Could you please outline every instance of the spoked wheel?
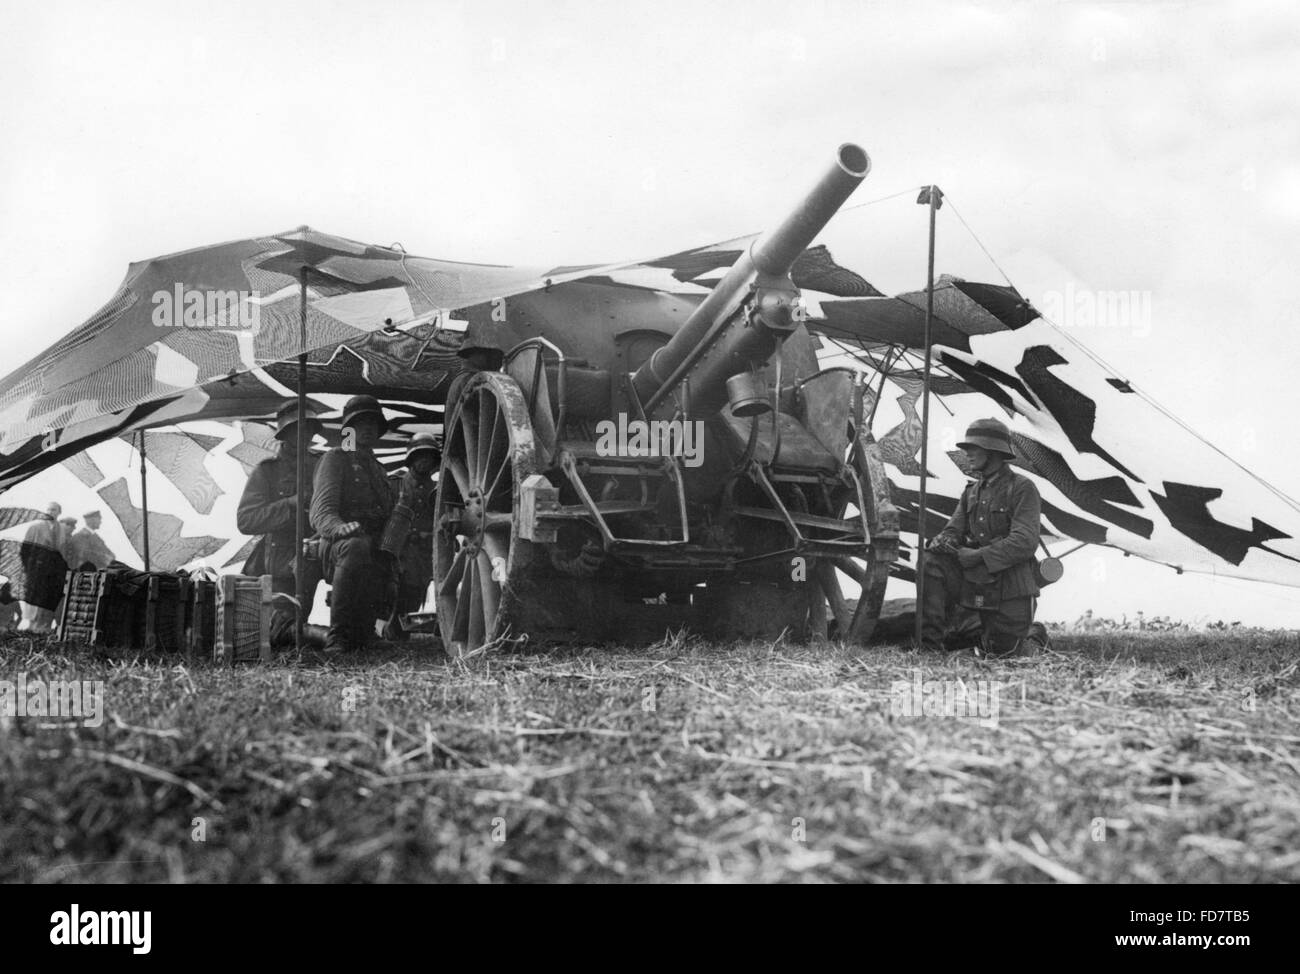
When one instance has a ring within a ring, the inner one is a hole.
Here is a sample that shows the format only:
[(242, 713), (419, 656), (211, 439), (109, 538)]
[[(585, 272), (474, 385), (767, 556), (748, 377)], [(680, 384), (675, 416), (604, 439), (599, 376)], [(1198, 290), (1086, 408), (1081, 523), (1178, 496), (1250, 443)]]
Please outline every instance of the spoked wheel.
[(482, 372), (467, 381), (456, 403), (446, 404), (451, 418), (447, 421), (435, 514), (434, 574), (438, 623), (447, 654), (459, 657), (509, 633), (519, 607), (515, 586), (531, 557), (532, 544), (516, 537), (514, 507), (520, 481), (535, 472), (534, 438), (525, 401), (515, 381), (503, 373)]
[(819, 560), (815, 568), (815, 576), (835, 624), (838, 640), (854, 644), (864, 644), (870, 640), (882, 609), (889, 568), (894, 559), (893, 555), (879, 553), (878, 546), (873, 545), (867, 558), (846, 556)]
[[(889, 572), (898, 558), (898, 512), (890, 500), (889, 487), (876, 442), (865, 440), (859, 444), (852, 462), (862, 484), (872, 542), (863, 556), (844, 556), (819, 560), (814, 567), (814, 577), (836, 626), (839, 640), (862, 645), (870, 640), (882, 609)], [(846, 495), (838, 512), (838, 517), (858, 517), (858, 505), (856, 496)]]

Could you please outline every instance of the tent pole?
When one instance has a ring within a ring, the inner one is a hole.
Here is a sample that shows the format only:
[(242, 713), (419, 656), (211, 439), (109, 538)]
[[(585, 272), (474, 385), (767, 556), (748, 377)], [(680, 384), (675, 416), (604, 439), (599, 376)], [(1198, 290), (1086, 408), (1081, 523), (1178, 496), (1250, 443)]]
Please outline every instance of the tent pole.
[(147, 494), (147, 480), (145, 430), (141, 428), (139, 436), (140, 471), (142, 503), (142, 525), (143, 557), (144, 569), (147, 573), (151, 569), (149, 530), (149, 514)]
[(306, 534), (305, 475), (304, 461), (307, 450), (306, 435), (306, 402), (307, 356), (306, 352), (307, 294), (308, 266), (303, 264), (300, 274), (300, 349), (298, 357), (297, 393), (296, 510), (294, 564), (296, 606), (295, 635), (295, 647), (300, 653), (303, 647), (303, 635), (305, 623), (311, 607), (307, 603), (307, 599), (315, 594), (305, 592), (305, 577), (303, 547)]
[(916, 559), (916, 602), (914, 638), (917, 649), (921, 647), (923, 609), (925, 593), (925, 551), (927, 540), (927, 478), (931, 359), (936, 222), (936, 213), (942, 201), (942, 193), (937, 186), (930, 185), (924, 189), (916, 202), (929, 205), (928, 265), (926, 293), (926, 308), (923, 337), (924, 352), (921, 427), (920, 477), (918, 507), (918, 537)]

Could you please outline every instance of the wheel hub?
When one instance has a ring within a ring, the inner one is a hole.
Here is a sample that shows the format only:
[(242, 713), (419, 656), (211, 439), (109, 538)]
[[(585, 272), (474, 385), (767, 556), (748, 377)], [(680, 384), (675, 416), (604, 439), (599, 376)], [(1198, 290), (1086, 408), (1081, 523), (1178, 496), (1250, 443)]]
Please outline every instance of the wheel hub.
[(485, 529), (485, 507), (481, 491), (477, 488), (473, 488), (466, 499), (465, 507), (461, 516), (461, 531), (471, 543), (480, 543)]

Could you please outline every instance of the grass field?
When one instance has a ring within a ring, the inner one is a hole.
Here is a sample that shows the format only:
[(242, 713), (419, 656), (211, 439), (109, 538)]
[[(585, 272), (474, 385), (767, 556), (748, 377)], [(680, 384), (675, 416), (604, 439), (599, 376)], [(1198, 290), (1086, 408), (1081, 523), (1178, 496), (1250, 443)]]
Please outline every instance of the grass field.
[[(1237, 630), (1229, 634), (1144, 634), (1058, 638), (1054, 652), (1032, 660), (985, 664), (968, 657), (943, 659), (895, 649), (758, 645), (713, 646), (679, 638), (642, 651), (595, 649), (538, 655), (494, 653), (451, 665), (425, 646), (327, 667), (299, 663), (231, 669), (154, 660), (113, 661), (8, 634), (0, 648), (0, 678), (103, 680), (105, 720), (98, 728), (31, 717), (0, 718), (0, 880), (53, 882), (630, 881), (941, 881), (1054, 882), (1300, 881), (1300, 645), (1295, 634)], [(931, 694), (920, 680), (1000, 689), (996, 718), (898, 714), (896, 683)]]

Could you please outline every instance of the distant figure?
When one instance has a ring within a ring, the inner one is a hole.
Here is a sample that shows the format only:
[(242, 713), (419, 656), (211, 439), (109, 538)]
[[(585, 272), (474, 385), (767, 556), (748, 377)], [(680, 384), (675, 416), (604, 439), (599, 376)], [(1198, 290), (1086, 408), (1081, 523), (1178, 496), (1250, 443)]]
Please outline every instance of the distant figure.
[(72, 535), (72, 557), (69, 561), (69, 566), (78, 571), (95, 571), (104, 570), (116, 557), (98, 534), (102, 521), (101, 513), (97, 510), (92, 510), (83, 515), (84, 526)]
[[(73, 550), (74, 546), (73, 539), (76, 528), (76, 518), (71, 516), (59, 517), (58, 523), (59, 529), (59, 549), (67, 570), (74, 570), (76, 563)], [(53, 614), (51, 629), (57, 629), (59, 620), (63, 617), (64, 598), (61, 596)]]
[(62, 553), (62, 529), (57, 519), (61, 516), (61, 505), (51, 501), (46, 511), (27, 531), (20, 546), (20, 560), (24, 573), (24, 583), (22, 597), (20, 631), (48, 631), (54, 620), (54, 611), (62, 598), (67, 564)]
[(1136, 614), (1136, 628), (1139, 630), (1145, 630), (1147, 627), (1142, 611), (1138, 610)]
[(74, 533), (76, 531), (77, 519), (72, 516), (64, 516), (59, 518), (60, 534), (61, 545), (60, 550), (69, 566), (73, 567), (71, 544)]
[(0, 575), (0, 631), (8, 631), (17, 627), (21, 617), (19, 602), (13, 593), (10, 581), (7, 577)]
[(1100, 621), (1093, 618), (1093, 610), (1089, 608), (1083, 614), (1074, 624), (1072, 628), (1076, 631), (1092, 632), (1100, 627)]

